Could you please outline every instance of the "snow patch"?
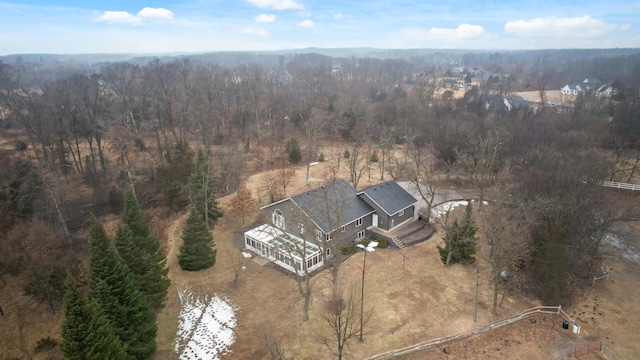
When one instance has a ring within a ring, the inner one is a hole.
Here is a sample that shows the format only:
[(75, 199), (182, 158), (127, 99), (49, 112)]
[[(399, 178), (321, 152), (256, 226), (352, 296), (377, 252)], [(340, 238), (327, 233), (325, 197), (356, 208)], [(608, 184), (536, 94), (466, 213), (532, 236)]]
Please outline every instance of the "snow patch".
[(616, 235), (611, 233), (604, 234), (604, 240), (605, 242), (621, 252), (623, 258), (632, 262), (640, 263), (640, 254), (636, 252), (633, 248), (624, 243), (625, 242)]
[(252, 254), (248, 252), (244, 252), (243, 250), (242, 254), (243, 258), (248, 259), (248, 258), (252, 258)]
[(431, 220), (434, 221), (447, 213), (447, 212), (452, 210), (459, 206), (467, 206), (469, 201), (449, 201), (451, 202), (446, 202), (433, 207), (432, 206), (431, 213)]
[(178, 328), (175, 343), (175, 350), (181, 360), (219, 359), (221, 355), (228, 354), (230, 346), (235, 342), (235, 335), (233, 330), (237, 324), (235, 314), (236, 308), (223, 296), (218, 295), (201, 297), (188, 290), (178, 292), (180, 302), (182, 306), (178, 321)]

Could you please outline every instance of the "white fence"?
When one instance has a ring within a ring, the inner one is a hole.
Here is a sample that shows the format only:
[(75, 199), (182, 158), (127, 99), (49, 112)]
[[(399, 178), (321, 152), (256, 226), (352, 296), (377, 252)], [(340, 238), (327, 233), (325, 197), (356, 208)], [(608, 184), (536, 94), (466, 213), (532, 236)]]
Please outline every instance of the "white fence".
[(489, 324), (464, 334), (456, 335), (444, 338), (438, 338), (429, 340), (402, 348), (375, 355), (366, 359), (367, 360), (376, 360), (391, 359), (398, 356), (407, 354), (422, 350), (453, 341), (458, 339), (462, 339), (496, 329), (509, 324), (514, 323), (536, 313), (544, 313), (557, 314), (561, 316), (565, 319), (573, 323), (574, 321), (567, 313), (562, 310), (560, 306), (538, 306), (533, 308), (525, 310), (520, 314), (498, 321)]
[(622, 189), (636, 191), (636, 190), (640, 191), (640, 185), (636, 184), (625, 183), (608, 181), (601, 181), (599, 184), (602, 186), (614, 188), (618, 189)]

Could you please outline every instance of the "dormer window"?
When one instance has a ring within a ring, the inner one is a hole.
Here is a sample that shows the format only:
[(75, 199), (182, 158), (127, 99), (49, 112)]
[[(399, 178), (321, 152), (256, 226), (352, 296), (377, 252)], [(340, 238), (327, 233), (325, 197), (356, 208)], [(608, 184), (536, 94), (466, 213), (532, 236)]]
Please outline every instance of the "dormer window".
[(281, 229), (281, 230), (285, 230), (285, 221), (284, 217), (279, 209), (277, 209), (273, 212), (272, 217), (272, 222), (275, 227)]

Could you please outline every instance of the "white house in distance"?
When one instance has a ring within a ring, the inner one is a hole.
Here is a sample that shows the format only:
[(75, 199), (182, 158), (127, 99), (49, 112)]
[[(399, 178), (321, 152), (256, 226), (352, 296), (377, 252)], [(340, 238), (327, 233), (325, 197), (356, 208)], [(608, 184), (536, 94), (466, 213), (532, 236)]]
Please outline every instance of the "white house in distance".
[(561, 93), (564, 95), (569, 95), (576, 96), (580, 94), (584, 94), (587, 92), (594, 92), (596, 96), (603, 96), (608, 97), (612, 95), (613, 91), (612, 87), (602, 83), (599, 79), (595, 78), (587, 78), (580, 82), (568, 84), (561, 88)]

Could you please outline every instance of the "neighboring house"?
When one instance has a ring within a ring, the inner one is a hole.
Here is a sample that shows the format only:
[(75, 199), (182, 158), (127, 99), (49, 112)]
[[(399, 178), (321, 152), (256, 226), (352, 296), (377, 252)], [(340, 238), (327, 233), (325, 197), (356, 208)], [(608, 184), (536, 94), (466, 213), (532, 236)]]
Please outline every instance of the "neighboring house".
[(587, 78), (580, 82), (568, 84), (561, 88), (561, 93), (564, 95), (571, 95), (576, 96), (580, 94), (584, 94), (588, 92), (593, 92), (597, 96), (603, 96), (608, 97), (612, 95), (613, 91), (611, 87), (607, 85), (602, 83), (603, 82), (596, 78)]
[(596, 96), (611, 97), (614, 93), (615, 92), (612, 86), (604, 85), (601, 86), (601, 87), (596, 90)]
[(579, 83), (571, 83), (573, 84), (568, 84), (561, 88), (561, 93), (564, 95), (577, 95), (583, 92), (583, 89), (581, 88)]
[(378, 228), (387, 231), (413, 219), (416, 199), (394, 181), (388, 181), (368, 188), (358, 192), (344, 180), (338, 180), (328, 184), (312, 189), (261, 208), (269, 222), (244, 233), (244, 244), (246, 248), (272, 261), (283, 268), (301, 275), (321, 267), (327, 257), (335, 256), (334, 251), (368, 236), (370, 228)]

